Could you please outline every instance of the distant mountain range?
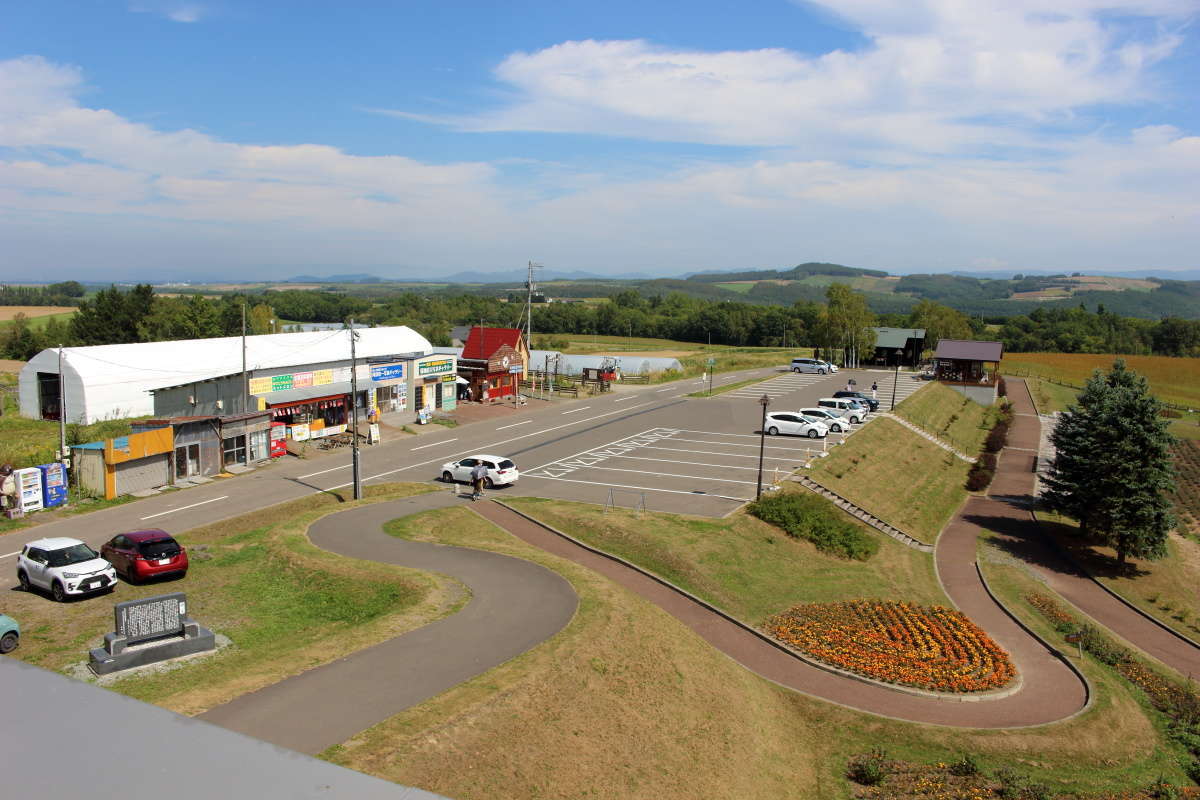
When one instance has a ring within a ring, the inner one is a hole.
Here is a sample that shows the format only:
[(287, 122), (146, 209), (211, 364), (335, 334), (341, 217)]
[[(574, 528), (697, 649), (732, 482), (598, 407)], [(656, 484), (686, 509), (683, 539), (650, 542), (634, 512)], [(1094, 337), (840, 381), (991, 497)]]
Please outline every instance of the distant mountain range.
[(1027, 276), (1070, 275), (1074, 274), (1143, 279), (1154, 277), (1166, 280), (1200, 280), (1200, 269), (1140, 269), (1118, 270), (1058, 270), (1036, 269), (1029, 270), (1015, 269), (1005, 270), (969, 271), (955, 270), (946, 274), (966, 277), (1000, 279), (1009, 279), (1019, 273)]

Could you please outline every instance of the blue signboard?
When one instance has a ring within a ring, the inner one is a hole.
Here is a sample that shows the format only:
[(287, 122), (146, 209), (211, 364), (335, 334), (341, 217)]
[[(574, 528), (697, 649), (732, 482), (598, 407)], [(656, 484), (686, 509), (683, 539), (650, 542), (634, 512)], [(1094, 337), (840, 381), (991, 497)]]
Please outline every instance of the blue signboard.
[(386, 380), (401, 379), (404, 377), (404, 363), (391, 364), (374, 366), (371, 367), (371, 376), (372, 380), (377, 382)]

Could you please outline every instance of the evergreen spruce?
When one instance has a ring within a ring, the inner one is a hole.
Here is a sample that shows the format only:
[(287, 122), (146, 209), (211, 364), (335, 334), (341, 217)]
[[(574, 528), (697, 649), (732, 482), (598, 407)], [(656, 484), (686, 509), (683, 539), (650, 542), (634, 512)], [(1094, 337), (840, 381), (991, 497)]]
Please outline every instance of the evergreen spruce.
[(1158, 559), (1166, 555), (1166, 539), (1175, 522), (1171, 513), (1169, 497), (1174, 488), (1174, 474), (1169, 449), (1173, 440), (1160, 413), (1161, 406), (1143, 377), (1127, 369), (1123, 360), (1117, 360), (1108, 373), (1095, 372), (1074, 404), (1063, 415), (1051, 439), (1058, 451), (1049, 474), (1043, 499), (1048, 508), (1078, 520), (1082, 535), (1115, 548), (1122, 565), (1128, 557)]

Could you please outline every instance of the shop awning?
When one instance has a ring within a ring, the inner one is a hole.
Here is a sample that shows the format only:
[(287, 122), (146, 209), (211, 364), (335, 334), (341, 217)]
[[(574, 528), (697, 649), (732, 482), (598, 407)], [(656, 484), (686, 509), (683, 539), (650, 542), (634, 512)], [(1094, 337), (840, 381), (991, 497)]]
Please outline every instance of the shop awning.
[(268, 405), (273, 406), (309, 401), (323, 400), (337, 398), (350, 394), (352, 387), (352, 382), (346, 382), (331, 383), (317, 386), (303, 387), (281, 390), (259, 395)]

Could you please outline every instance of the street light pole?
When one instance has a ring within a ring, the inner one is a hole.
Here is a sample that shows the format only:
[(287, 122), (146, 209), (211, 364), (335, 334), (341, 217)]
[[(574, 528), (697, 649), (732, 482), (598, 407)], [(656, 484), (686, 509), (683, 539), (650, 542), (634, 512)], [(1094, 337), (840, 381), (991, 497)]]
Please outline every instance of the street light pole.
[(762, 407), (762, 419), (760, 427), (760, 449), (756, 490), (756, 500), (761, 499), (762, 487), (762, 477), (765, 448), (765, 439), (766, 415), (770, 400), (769, 396), (765, 392), (759, 400), (759, 402)]
[(898, 359), (894, 376), (893, 389), (891, 405), (891, 410), (895, 410), (896, 398), (896, 393), (898, 381), (899, 367), (899, 361)]
[(356, 336), (353, 317), (349, 322), (351, 356), (351, 401), (353, 429), (351, 442), (352, 446), (352, 465), (353, 499), (358, 500), (362, 498), (362, 485), (361, 481), (358, 434), (357, 388), (356, 351)]

